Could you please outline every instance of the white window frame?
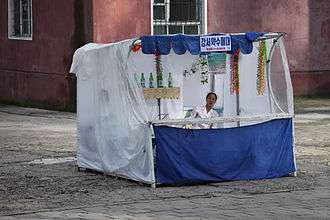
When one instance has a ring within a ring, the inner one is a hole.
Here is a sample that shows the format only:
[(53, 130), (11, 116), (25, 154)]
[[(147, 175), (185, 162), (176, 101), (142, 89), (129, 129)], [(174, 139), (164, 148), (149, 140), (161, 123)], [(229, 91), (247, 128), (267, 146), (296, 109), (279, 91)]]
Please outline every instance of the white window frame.
[[(169, 33), (169, 27), (172, 23), (172, 22), (169, 21), (170, 8), (170, 1), (172, 0), (164, 0), (165, 3), (154, 3), (154, 0), (151, 0), (151, 35), (155, 34), (154, 33), (154, 25), (158, 25), (157, 24), (166, 26), (167, 30), (166, 32)], [(173, 22), (173, 24), (175, 23), (175, 25), (179, 25), (181, 24), (183, 26), (188, 25), (199, 25), (198, 27), (198, 31), (200, 35), (205, 34), (207, 34), (207, 0), (201, 0), (202, 2), (202, 9), (201, 22)], [(153, 19), (153, 16), (154, 12), (153, 11), (154, 5), (163, 5), (166, 7), (165, 10), (165, 21), (158, 21)], [(183, 32), (185, 28), (182, 27)]]
[[(22, 36), (16, 35), (15, 34), (15, 29), (14, 24), (15, 26), (14, 15), (14, 0), (8, 0), (8, 39), (21, 40), (32, 40), (33, 38), (33, 13), (32, 15), (33, 9), (32, 11), (33, 0), (29, 0), (31, 1), (31, 5), (30, 10), (31, 10), (30, 14), (32, 16), (28, 19), (30, 19), (30, 30), (31, 32), (29, 36), (25, 36), (21, 35)], [(21, 34), (22, 32), (22, 7), (20, 7), (20, 22)], [(21, 2), (21, 0), (20, 0), (20, 4)]]

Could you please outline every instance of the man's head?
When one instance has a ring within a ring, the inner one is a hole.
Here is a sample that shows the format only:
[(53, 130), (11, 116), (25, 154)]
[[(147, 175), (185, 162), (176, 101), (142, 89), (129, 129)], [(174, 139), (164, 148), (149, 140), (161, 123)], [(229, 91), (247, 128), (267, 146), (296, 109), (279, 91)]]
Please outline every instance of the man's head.
[(209, 108), (213, 108), (217, 100), (217, 95), (213, 92), (209, 92), (206, 97), (206, 107)]

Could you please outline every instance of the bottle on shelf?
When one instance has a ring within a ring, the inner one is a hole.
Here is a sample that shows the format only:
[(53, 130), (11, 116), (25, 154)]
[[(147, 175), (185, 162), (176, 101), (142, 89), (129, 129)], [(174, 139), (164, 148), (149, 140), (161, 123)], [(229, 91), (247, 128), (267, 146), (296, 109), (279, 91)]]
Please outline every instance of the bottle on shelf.
[(138, 77), (139, 74), (137, 73), (134, 74), (134, 79), (136, 83), (137, 86), (140, 87), (140, 85)]
[(168, 87), (171, 88), (173, 87), (173, 81), (172, 74), (173, 73), (169, 72), (168, 77)]
[(149, 88), (154, 88), (154, 80), (152, 72), (150, 72), (149, 81)]
[(160, 72), (157, 77), (158, 81), (158, 87), (161, 88), (163, 87), (163, 76), (162, 72)]
[(145, 82), (144, 73), (141, 73), (140, 82), (141, 87), (144, 88), (145, 88)]

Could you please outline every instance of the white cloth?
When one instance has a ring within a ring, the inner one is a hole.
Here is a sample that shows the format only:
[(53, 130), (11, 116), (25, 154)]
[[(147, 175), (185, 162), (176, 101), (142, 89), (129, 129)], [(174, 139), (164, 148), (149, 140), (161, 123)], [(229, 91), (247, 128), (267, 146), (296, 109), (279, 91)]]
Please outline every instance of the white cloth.
[(87, 168), (110, 174), (127, 177), (131, 179), (148, 183), (152, 183), (155, 181), (153, 173), (153, 158), (151, 144), (151, 129), (147, 123), (150, 119), (143, 96), (142, 90), (137, 86), (133, 74), (129, 74), (126, 63), (128, 49), (133, 40), (129, 40), (118, 43), (101, 45), (93, 44), (88, 44), (76, 51), (72, 61), (71, 72), (76, 73), (77, 79), (77, 108), (78, 130), (78, 139), (77, 160), (80, 167)]
[[(208, 118), (219, 117), (218, 113), (215, 110), (211, 109), (208, 113), (205, 106), (201, 107), (197, 107), (192, 111), (191, 118)], [(212, 123), (201, 123), (194, 125), (194, 128), (215, 128), (215, 125)]]

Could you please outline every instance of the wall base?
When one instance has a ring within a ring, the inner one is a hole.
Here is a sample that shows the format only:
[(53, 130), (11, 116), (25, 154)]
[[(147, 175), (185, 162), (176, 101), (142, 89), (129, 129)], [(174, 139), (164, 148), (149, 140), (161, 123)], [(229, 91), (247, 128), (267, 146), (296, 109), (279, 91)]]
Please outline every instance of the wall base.
[(27, 72), (15, 70), (0, 70), (0, 103), (13, 104), (24, 106), (35, 107), (47, 109), (74, 111), (75, 109), (75, 80), (71, 79), (72, 78), (67, 79), (64, 74), (52, 74), (32, 72)]
[(306, 72), (294, 71), (296, 72), (291, 72), (291, 75), (294, 93), (295, 96), (317, 95), (330, 97), (330, 71), (320, 71)]

